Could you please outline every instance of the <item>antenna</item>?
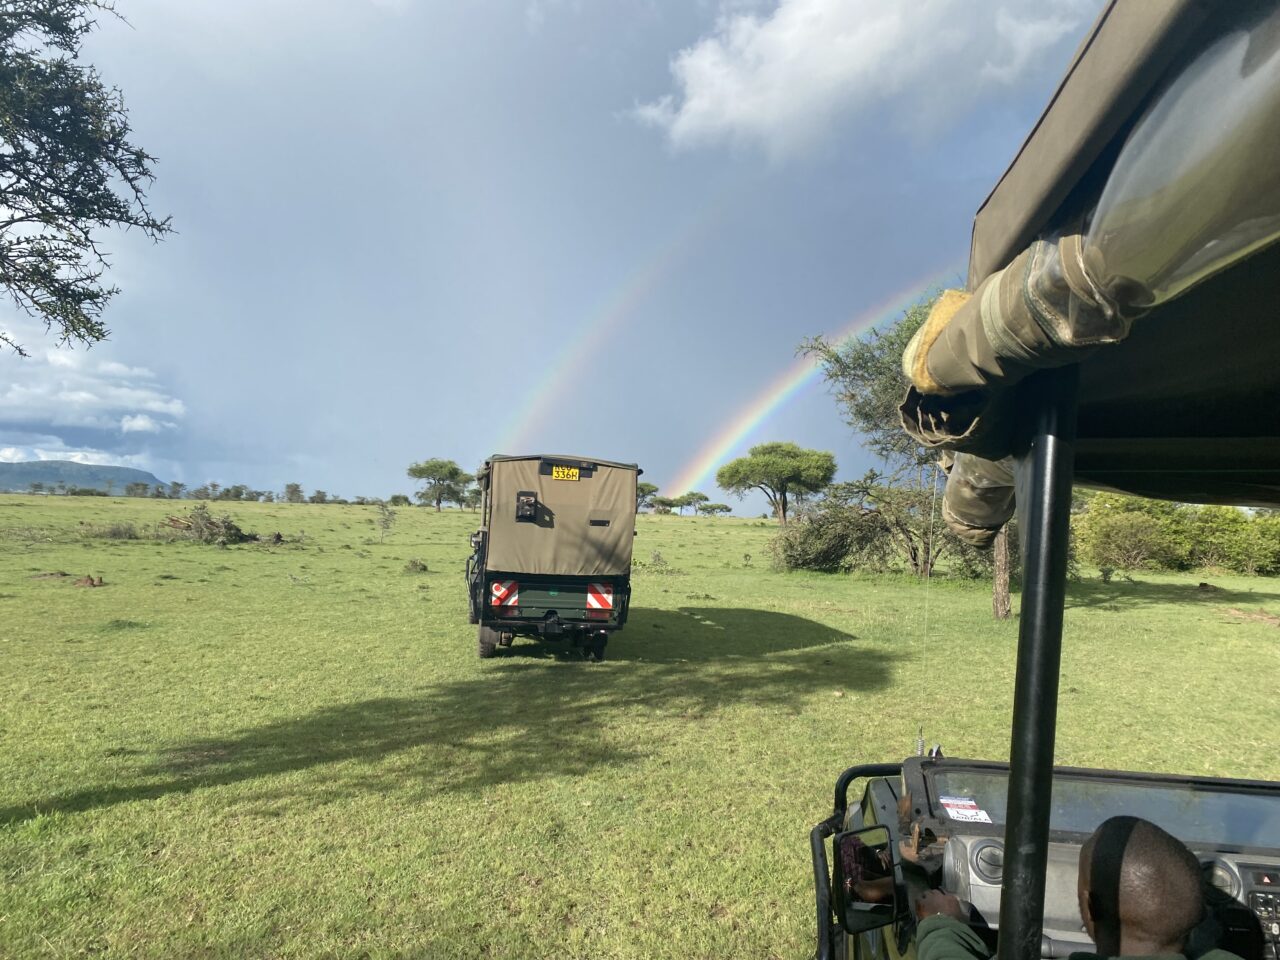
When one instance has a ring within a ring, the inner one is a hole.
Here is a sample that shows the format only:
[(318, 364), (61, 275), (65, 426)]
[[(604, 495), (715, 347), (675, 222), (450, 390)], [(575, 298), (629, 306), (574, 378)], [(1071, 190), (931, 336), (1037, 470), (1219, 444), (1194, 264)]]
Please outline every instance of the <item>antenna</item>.
[[(927, 668), (923, 661), (928, 642), (930, 619), (930, 589), (934, 559), (934, 536), (937, 501), (939, 467), (935, 461), (933, 467), (929, 525), (925, 557), (928, 565), (925, 574), (925, 581), (923, 611), (923, 637), (920, 645), (921, 657), (920, 669), (922, 674)], [(923, 735), (923, 727), (921, 723), (916, 743), (918, 756), (925, 756), (925, 741)]]

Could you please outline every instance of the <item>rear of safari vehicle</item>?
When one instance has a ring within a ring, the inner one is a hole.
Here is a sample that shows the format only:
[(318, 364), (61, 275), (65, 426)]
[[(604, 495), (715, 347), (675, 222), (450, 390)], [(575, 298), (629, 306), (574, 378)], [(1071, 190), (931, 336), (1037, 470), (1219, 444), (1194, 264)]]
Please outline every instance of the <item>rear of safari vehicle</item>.
[(579, 648), (601, 660), (610, 634), (623, 626), (627, 616), (636, 506), (637, 465), (568, 456), (494, 456), (487, 461), (478, 478), (483, 492), (483, 524), (472, 540), (475, 551), (468, 568), (472, 622), (479, 624), (478, 651), (481, 658), (493, 656), (499, 647), (509, 646), (515, 636), (526, 636)]

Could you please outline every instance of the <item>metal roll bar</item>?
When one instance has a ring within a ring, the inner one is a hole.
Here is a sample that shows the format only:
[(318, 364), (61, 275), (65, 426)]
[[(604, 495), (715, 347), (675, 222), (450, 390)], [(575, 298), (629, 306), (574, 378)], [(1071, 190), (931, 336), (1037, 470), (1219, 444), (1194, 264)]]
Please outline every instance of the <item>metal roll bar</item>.
[(1023, 414), (1016, 454), (1017, 500), (1023, 548), (1023, 582), (1013, 712), (997, 960), (1040, 960), (1054, 755), (1074, 457), (1078, 368), (1071, 366), (1040, 373), (1023, 382), (1018, 395)]

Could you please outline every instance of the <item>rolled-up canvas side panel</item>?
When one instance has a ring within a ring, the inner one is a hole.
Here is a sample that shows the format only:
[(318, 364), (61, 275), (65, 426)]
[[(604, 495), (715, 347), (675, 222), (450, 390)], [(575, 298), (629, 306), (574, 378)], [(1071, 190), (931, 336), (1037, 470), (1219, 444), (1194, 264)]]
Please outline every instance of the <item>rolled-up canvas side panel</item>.
[[(532, 457), (516, 459), (495, 459), (490, 462), (489, 496), (490, 512), (486, 567), (491, 571), (568, 576), (618, 576), (630, 573), (635, 520), (637, 468), (575, 458)], [(577, 479), (560, 479), (551, 469), (555, 465), (579, 466)], [(518, 510), (518, 499), (525, 499), (524, 520)], [(527, 503), (531, 493), (535, 502)]]

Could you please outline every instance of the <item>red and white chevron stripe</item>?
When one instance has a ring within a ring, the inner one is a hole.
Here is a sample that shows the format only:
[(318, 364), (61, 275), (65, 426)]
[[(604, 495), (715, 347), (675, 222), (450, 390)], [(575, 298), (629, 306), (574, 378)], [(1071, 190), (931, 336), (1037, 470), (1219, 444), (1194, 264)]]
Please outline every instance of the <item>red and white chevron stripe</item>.
[(596, 609), (611, 610), (613, 606), (614, 587), (610, 584), (604, 583), (590, 583), (587, 588), (587, 609)]
[(519, 587), (517, 581), (494, 581), (491, 585), (491, 605), (496, 607), (507, 606), (517, 606), (519, 602)]

